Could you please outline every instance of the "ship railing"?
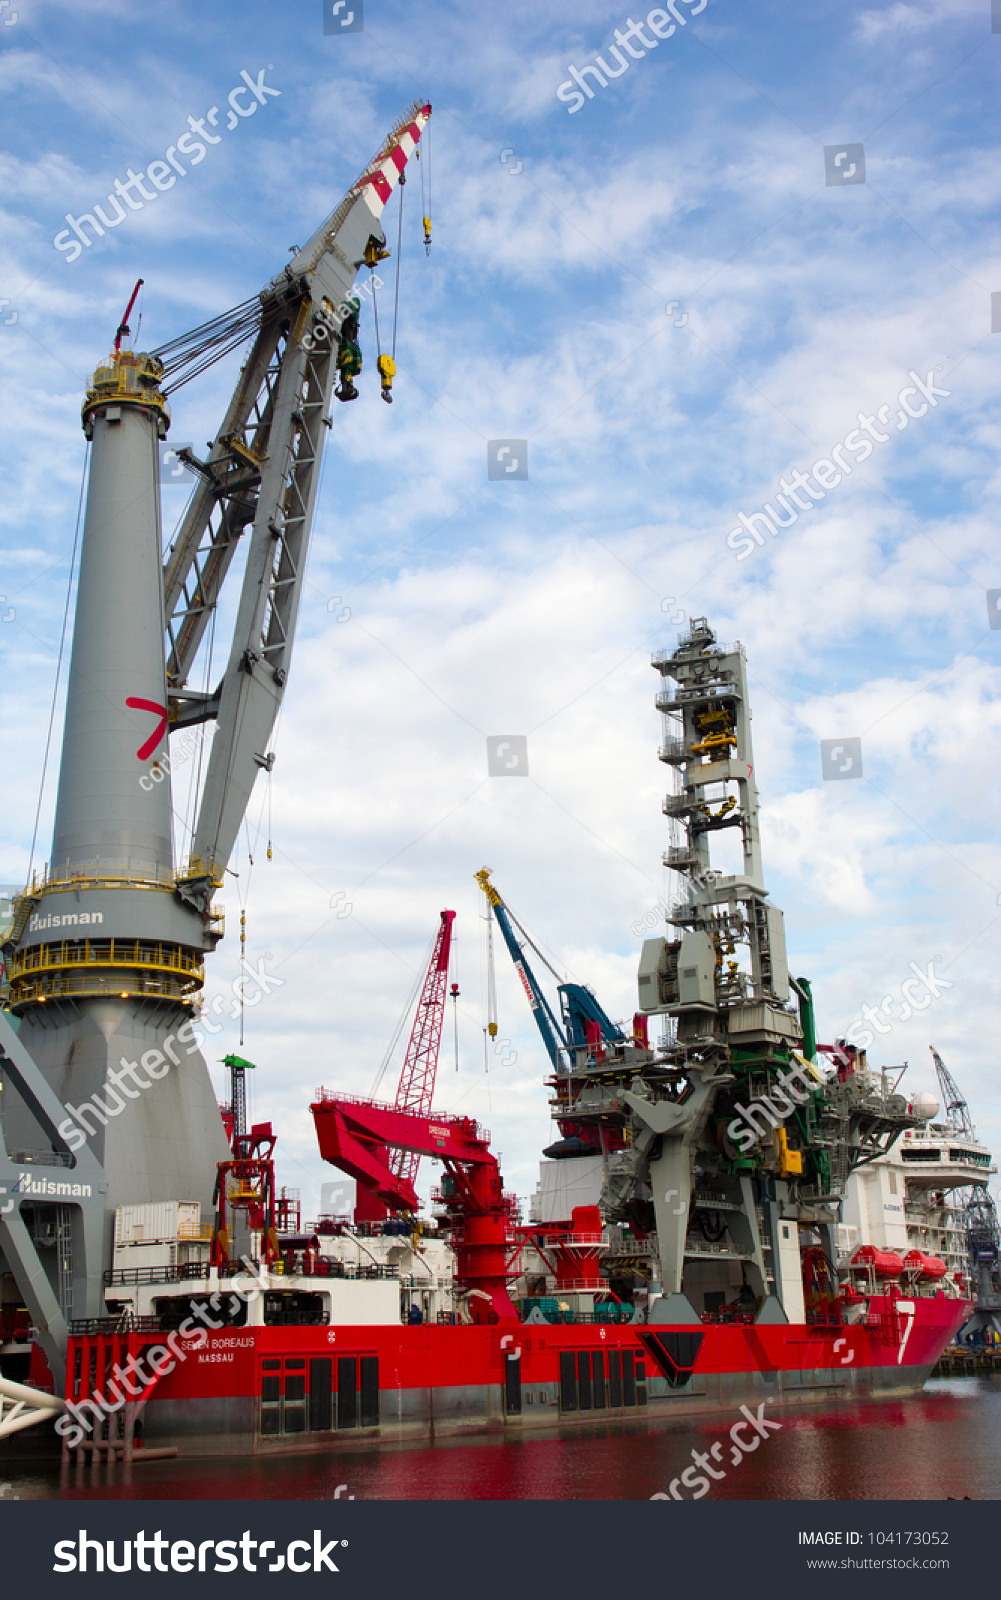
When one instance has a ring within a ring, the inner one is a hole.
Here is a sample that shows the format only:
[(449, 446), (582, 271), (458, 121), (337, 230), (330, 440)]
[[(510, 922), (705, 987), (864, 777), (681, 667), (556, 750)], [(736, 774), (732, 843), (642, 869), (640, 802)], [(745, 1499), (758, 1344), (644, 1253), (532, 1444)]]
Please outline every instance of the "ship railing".
[(192, 1281), (206, 1282), (214, 1272), (221, 1279), (240, 1276), (250, 1270), (259, 1271), (260, 1262), (229, 1261), (217, 1264), (201, 1261), (168, 1266), (108, 1270), (102, 1275), (105, 1286), (127, 1287), (153, 1286)]
[(69, 1335), (76, 1337), (119, 1334), (129, 1332), (156, 1332), (160, 1330), (161, 1318), (154, 1316), (138, 1316), (129, 1313), (113, 1317), (71, 1320), (69, 1324)]
[(362, 1264), (348, 1263), (321, 1257), (309, 1262), (295, 1256), (290, 1265), (289, 1259), (275, 1263), (273, 1269), (276, 1275), (317, 1279), (360, 1280), (374, 1280), (397, 1279), (399, 1275), (399, 1267), (388, 1263)]
[(172, 943), (116, 939), (91, 940), (85, 937), (80, 940), (61, 940), (34, 946), (12, 957), (9, 966), (9, 976), (13, 980), (25, 973), (76, 966), (134, 967), (142, 966), (200, 976), (203, 972), (203, 960), (199, 954), (193, 954)]
[(546, 1248), (562, 1248), (567, 1250), (600, 1248), (603, 1241), (602, 1231), (589, 1233), (553, 1233), (535, 1232), (528, 1242), (534, 1244), (540, 1243)]
[[(214, 1272), (222, 1279), (241, 1275), (246, 1269), (242, 1262), (227, 1262), (216, 1265), (204, 1261), (157, 1267), (115, 1269), (104, 1273), (104, 1285), (118, 1287), (136, 1287), (207, 1281)], [(343, 1263), (322, 1258), (310, 1265), (300, 1261), (289, 1265), (287, 1260), (273, 1262), (270, 1270), (274, 1277), (296, 1277), (354, 1279), (394, 1279), (399, 1277), (399, 1269), (393, 1264), (365, 1264)], [(255, 1271), (260, 1264), (253, 1263)]]
[(9, 1160), (16, 1165), (33, 1165), (71, 1168), (74, 1164), (74, 1158), (70, 1155), (49, 1150), (23, 1150), (9, 1152)]
[(152, 866), (133, 863), (94, 863), (71, 872), (68, 865), (62, 874), (47, 868), (43, 875), (34, 879), (30, 889), (34, 893), (51, 893), (82, 889), (123, 888), (172, 890), (177, 876), (172, 869), (158, 865)]

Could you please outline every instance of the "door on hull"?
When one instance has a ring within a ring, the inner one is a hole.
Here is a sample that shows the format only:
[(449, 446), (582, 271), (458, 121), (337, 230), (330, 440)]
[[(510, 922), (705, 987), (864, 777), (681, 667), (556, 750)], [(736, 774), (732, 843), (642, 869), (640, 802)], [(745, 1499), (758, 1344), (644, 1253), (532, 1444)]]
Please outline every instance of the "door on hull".
[(336, 1426), (338, 1430), (378, 1427), (380, 1422), (379, 1409), (379, 1368), (377, 1356), (342, 1356), (337, 1358), (337, 1403)]
[(266, 1357), (260, 1362), (259, 1386), (260, 1434), (267, 1437), (379, 1426), (379, 1369), (377, 1356), (307, 1357)]
[(566, 1413), (610, 1409), (632, 1408), (647, 1403), (646, 1371), (644, 1358), (633, 1350), (612, 1350), (607, 1352), (601, 1351), (564, 1351), (560, 1353), (560, 1410)]
[(329, 1431), (333, 1426), (332, 1359), (328, 1357), (311, 1359), (310, 1364), (309, 1391), (309, 1431)]
[(520, 1354), (505, 1353), (505, 1413), (510, 1416), (522, 1415), (521, 1361)]

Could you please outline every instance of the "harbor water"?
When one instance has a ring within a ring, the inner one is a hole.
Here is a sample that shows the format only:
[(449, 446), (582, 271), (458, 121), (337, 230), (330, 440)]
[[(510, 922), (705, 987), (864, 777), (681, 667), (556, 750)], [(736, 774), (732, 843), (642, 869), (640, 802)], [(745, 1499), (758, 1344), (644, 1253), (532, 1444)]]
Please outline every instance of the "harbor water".
[[(63, 1470), (55, 1463), (0, 1458), (0, 1492), (6, 1499), (299, 1500), (644, 1500), (667, 1495), (666, 1506), (695, 1497), (732, 1500), (991, 1500), (1001, 1498), (1001, 1375), (932, 1379), (921, 1394), (901, 1401), (781, 1410), (771, 1416), (779, 1425), (759, 1434), (739, 1415), (621, 1425), (575, 1425), (522, 1437), (453, 1439), (434, 1444), (381, 1448), (365, 1443), (297, 1456), (249, 1459), (152, 1461), (132, 1468), (84, 1465)], [(693, 1453), (716, 1472), (708, 1494), (699, 1491)], [(756, 1445), (743, 1454), (733, 1448), (729, 1429), (744, 1422), (741, 1442)]]

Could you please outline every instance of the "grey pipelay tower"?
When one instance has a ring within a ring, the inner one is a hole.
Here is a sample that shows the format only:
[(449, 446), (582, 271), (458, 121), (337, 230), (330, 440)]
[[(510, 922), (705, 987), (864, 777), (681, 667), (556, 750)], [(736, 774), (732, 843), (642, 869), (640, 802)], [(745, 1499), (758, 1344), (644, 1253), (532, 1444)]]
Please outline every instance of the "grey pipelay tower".
[[(102, 1273), (111, 1263), (115, 1209), (125, 1204), (197, 1199), (210, 1214), (217, 1166), (230, 1153), (196, 1031), (205, 960), (224, 932), (213, 902), (259, 772), (273, 765), (270, 741), (286, 685), (331, 399), (355, 399), (351, 378), (358, 370), (356, 275), (388, 255), (380, 218), (431, 113), (420, 101), (410, 107), (337, 209), (258, 296), (153, 354), (122, 349), (123, 323), (110, 356), (88, 383), (81, 419), (90, 446), (87, 497), (51, 860), (21, 896), (5, 950), (9, 1013), (0, 1012), (0, 1273), (11, 1272), (54, 1374), (58, 1375), (69, 1321), (104, 1314)], [(198, 482), (177, 536), (163, 563), (159, 492), (159, 447), (170, 426), (169, 394), (227, 351), (251, 344), (222, 425), (205, 459), (181, 452)], [(189, 860), (173, 859), (168, 733), (216, 722)], [(214, 691), (199, 694), (187, 682), (240, 542), (248, 549), (229, 661)], [(377, 363), (384, 398), (391, 398), (393, 362), (385, 355)]]

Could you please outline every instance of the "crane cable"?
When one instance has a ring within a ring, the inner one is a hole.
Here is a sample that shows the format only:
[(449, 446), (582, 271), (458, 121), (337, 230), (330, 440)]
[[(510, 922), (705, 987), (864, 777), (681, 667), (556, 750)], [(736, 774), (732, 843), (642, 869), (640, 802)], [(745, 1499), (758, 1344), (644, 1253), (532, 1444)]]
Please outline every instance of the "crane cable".
[(425, 129), (425, 145), (427, 172), (427, 194), (425, 198), (425, 184), (424, 167), (425, 163), (421, 162), (421, 153), (419, 147), (415, 152), (415, 158), (420, 166), (421, 176), (422, 211), (426, 254), (429, 258), (431, 242), (430, 195), (431, 180), (430, 159), (430, 124)]
[(416, 1003), (419, 991), (426, 975), (438, 934), (437, 929), (428, 944), (422, 964), (416, 974), (414, 982), (390, 1043), (377, 1073), (370, 1092), (370, 1098), (375, 1098), (410, 1014)]
[(49, 758), (63, 657), (79, 540), (85, 488), (87, 481), (90, 452), (90, 441), (85, 447), (73, 544), (55, 678), (33, 832), (26, 879), (26, 891), (30, 888), (48, 763)]
[(377, 354), (376, 368), (379, 374), (381, 398), (388, 403), (393, 403), (392, 386), (396, 371), (395, 355), (397, 334), (402, 240), (403, 206), (404, 189), (406, 182), (405, 174), (401, 172), (399, 179), (399, 193), (400, 197), (398, 227), (398, 239), (392, 341), (392, 352), (387, 354), (382, 351), (378, 322), (378, 316), (373, 267), (372, 293), (376, 332)]
[(399, 182), (400, 196), (398, 223), (398, 238), (395, 291), (392, 352), (392, 357), (395, 362), (401, 265), (402, 255), (402, 245), (404, 188), (406, 181), (405, 174), (401, 173)]

